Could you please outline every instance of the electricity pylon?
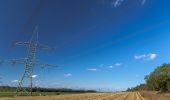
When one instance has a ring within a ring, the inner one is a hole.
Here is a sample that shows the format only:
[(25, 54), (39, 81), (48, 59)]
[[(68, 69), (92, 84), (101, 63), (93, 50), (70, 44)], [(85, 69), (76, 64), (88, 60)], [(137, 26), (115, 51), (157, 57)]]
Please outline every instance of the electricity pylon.
[[(0, 61), (0, 63), (4, 63), (19, 64), (24, 64), (25, 68), (24, 72), (21, 78), (18, 82), (18, 84), (16, 92), (16, 96), (20, 95), (21, 93), (25, 93), (30, 96), (32, 96), (32, 92), (33, 82), (32, 83), (33, 76), (32, 78), (33, 73), (33, 69), (35, 66), (46, 67), (55, 67), (52, 65), (48, 64), (44, 64), (40, 63), (37, 61), (36, 60), (36, 52), (38, 48), (39, 48), (51, 51), (52, 49), (53, 51), (53, 48), (49, 48), (48, 46), (38, 43), (38, 30), (36, 26), (35, 32), (34, 30), (31, 40), (30, 38), (30, 41), (26, 42), (17, 42), (13, 45), (25, 46), (26, 47), (28, 51), (27, 50), (27, 54), (26, 58), (19, 59), (5, 60)], [(24, 88), (24, 83), (25, 81), (29, 81), (29, 85), (31, 86), (25, 87)]]

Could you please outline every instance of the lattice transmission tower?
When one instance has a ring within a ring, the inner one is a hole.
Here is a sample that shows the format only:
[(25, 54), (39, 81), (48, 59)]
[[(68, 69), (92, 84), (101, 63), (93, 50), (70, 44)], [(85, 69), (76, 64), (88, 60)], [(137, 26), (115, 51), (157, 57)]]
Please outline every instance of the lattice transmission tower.
[[(33, 76), (33, 69), (35, 66), (46, 67), (56, 67), (53, 65), (40, 63), (40, 62), (36, 60), (36, 53), (38, 48), (44, 49), (49, 51), (53, 51), (54, 49), (55, 48), (50, 48), (47, 46), (39, 43), (38, 40), (38, 29), (37, 26), (33, 33), (32, 38), (31, 37), (30, 41), (26, 42), (18, 42), (14, 43), (14, 45), (25, 46), (27, 49), (27, 54), (26, 58), (17, 59), (5, 60), (1, 60), (0, 63), (5, 63), (18, 64), (22, 64), (26, 67), (25, 68), (24, 72), (21, 78), (18, 82), (18, 84), (16, 92), (16, 96), (21, 95), (23, 93), (24, 95), (24, 93), (30, 96), (32, 96), (33, 79), (32, 74)], [(29, 87), (25, 87), (24, 84), (25, 81), (29, 81), (28, 86)]]

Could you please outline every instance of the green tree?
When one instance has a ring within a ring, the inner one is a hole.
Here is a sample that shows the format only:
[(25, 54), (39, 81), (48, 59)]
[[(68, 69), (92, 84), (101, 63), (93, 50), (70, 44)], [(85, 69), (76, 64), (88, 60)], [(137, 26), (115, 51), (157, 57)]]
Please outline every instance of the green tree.
[(146, 82), (149, 89), (153, 90), (162, 91), (166, 91), (168, 90), (169, 92), (170, 88), (170, 64), (162, 64), (162, 65), (158, 67), (151, 73), (145, 77)]

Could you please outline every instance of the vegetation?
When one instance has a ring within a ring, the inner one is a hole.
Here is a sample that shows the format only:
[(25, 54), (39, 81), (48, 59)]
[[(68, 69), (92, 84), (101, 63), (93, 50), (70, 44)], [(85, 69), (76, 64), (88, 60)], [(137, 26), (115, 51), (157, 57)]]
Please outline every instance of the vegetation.
[(14, 92), (16, 89), (16, 87), (4, 86), (0, 86), (0, 92)]
[(130, 91), (143, 90), (152, 90), (164, 92), (166, 91), (170, 91), (170, 64), (162, 64), (162, 65), (157, 67), (155, 70), (145, 77), (146, 84), (142, 84), (137, 86), (133, 88), (130, 88), (126, 91)]
[[(92, 90), (76, 90), (63, 88), (59, 89), (51, 88), (45, 88), (35, 87), (31, 90), (33, 91), (33, 95), (58, 95), (67, 94), (82, 93), (93, 93), (98, 91)], [(16, 87), (6, 86), (0, 86), (0, 96), (14, 96), (14, 95), (16, 91)], [(21, 95), (25, 95), (27, 94), (23, 94)]]
[[(31, 90), (34, 92), (82, 92), (80, 93), (85, 92), (97, 92), (94, 90), (76, 90), (64, 88), (59, 89), (61, 88), (57, 89), (53, 88), (43, 88), (39, 87), (35, 87)], [(1, 91), (8, 92), (14, 92), (16, 89), (16, 87), (6, 86), (0, 86), (0, 91), (3, 92)]]
[(127, 91), (135, 91), (148, 90), (148, 88), (146, 84), (141, 84), (139, 85), (135, 86), (137, 87), (128, 88)]
[(147, 85), (150, 90), (163, 91), (167, 91), (169, 90), (170, 92), (170, 64), (164, 64), (162, 65), (157, 68), (151, 73), (150, 74), (149, 76), (148, 74), (145, 78)]
[[(59, 89), (61, 88), (57, 89), (53, 88), (45, 88), (35, 87), (31, 90), (34, 92), (81, 92), (79, 93), (88, 92), (97, 92), (94, 90), (76, 90), (64, 88)], [(0, 86), (0, 91), (3, 92), (15, 92), (16, 91), (16, 87), (6, 86)]]

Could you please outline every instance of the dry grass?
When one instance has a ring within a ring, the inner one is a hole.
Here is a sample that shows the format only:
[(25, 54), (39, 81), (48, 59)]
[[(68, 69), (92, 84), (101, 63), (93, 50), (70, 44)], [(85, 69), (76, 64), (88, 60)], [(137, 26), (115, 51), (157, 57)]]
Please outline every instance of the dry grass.
[(21, 97), (11, 98), (13, 97), (0, 98), (0, 100), (170, 100), (170, 93), (161, 93), (149, 91), (145, 91), (141, 92), (123, 92), (107, 93), (91, 93), (75, 94), (63, 95), (47, 96), (42, 96), (26, 97)]
[(8, 98), (0, 98), (0, 100), (146, 100), (137, 92), (116, 92), (114, 93), (93, 93), (77, 94), (66, 95), (52, 96), (42, 96), (28, 97), (24, 97)]
[(147, 100), (170, 100), (170, 93), (161, 93), (150, 91), (143, 91), (139, 93)]

